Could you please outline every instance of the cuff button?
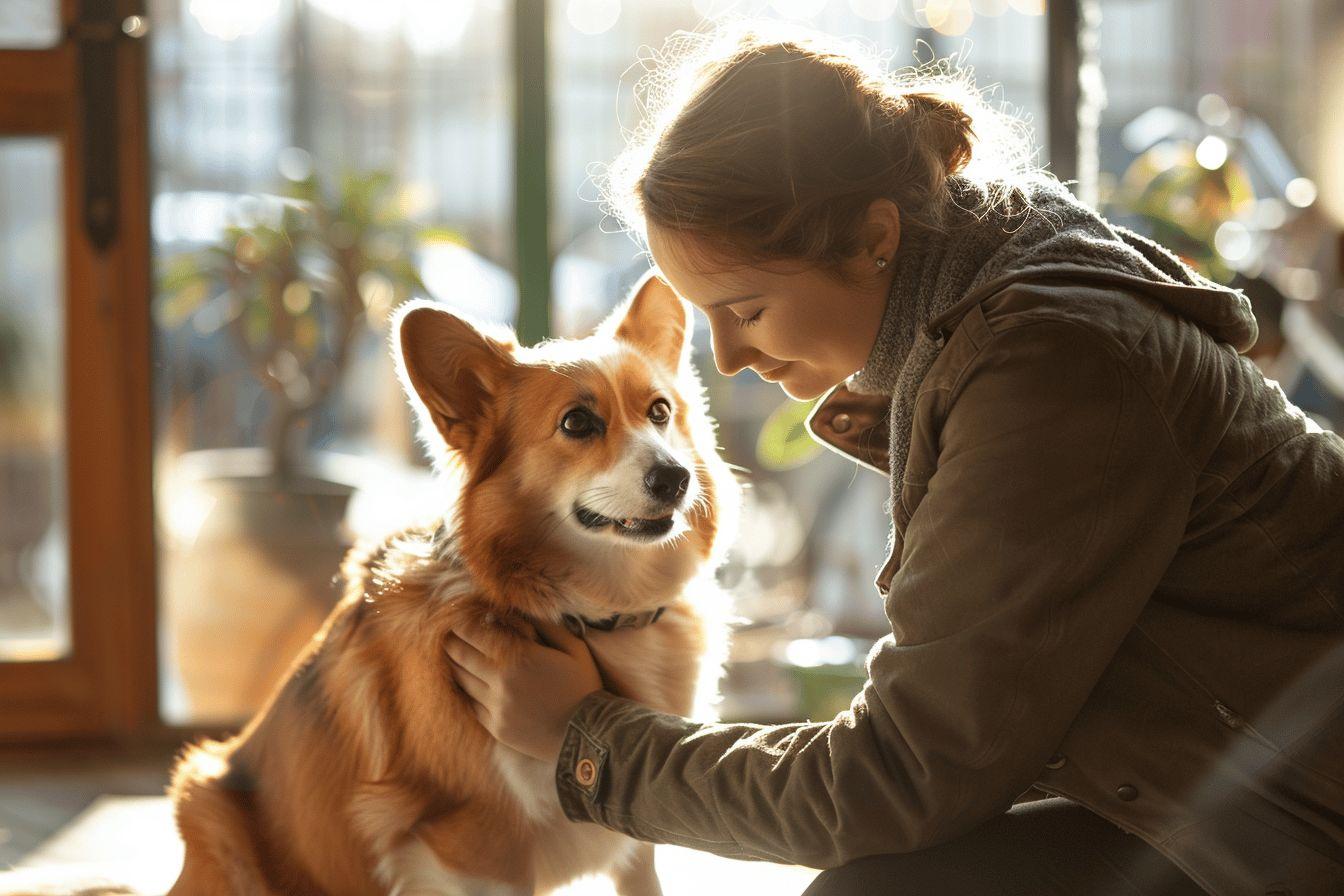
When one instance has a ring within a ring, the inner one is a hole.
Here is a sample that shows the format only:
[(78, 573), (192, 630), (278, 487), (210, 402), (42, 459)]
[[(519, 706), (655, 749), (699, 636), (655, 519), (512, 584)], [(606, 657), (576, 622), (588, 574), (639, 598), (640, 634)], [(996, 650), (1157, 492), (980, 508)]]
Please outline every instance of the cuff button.
[(851, 428), (852, 422), (852, 418), (847, 413), (841, 413), (834, 416), (830, 422), (830, 427), (834, 432), (843, 434)]
[(575, 776), (578, 783), (585, 788), (591, 787), (595, 783), (597, 775), (597, 770), (594, 762), (590, 759), (584, 758), (577, 763), (575, 769)]

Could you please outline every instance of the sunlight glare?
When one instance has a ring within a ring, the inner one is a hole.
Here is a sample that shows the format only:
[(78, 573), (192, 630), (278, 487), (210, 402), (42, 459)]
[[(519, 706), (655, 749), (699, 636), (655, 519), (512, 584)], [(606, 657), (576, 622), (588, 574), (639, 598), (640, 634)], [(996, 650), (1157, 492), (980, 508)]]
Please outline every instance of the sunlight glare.
[(941, 34), (948, 36), (958, 36), (964, 34), (971, 27), (974, 17), (969, 0), (929, 0), (923, 9), (931, 27)]
[(1203, 168), (1210, 170), (1217, 170), (1226, 162), (1229, 154), (1228, 143), (1218, 136), (1211, 135), (1204, 138), (1198, 145), (1195, 152), (1196, 160)]
[(240, 37), (256, 33), (266, 21), (276, 16), (279, 8), (279, 0), (191, 0), (189, 11), (207, 34), (225, 41), (232, 41)]
[(597, 35), (607, 32), (615, 25), (621, 14), (621, 0), (569, 0), (567, 8), (567, 17), (571, 25), (579, 32), (589, 35)]
[(850, 6), (855, 15), (866, 20), (878, 22), (883, 21), (890, 17), (896, 12), (899, 0), (850, 0)]
[(364, 34), (383, 39), (399, 31), (417, 53), (428, 54), (446, 51), (458, 45), (465, 34), (475, 6), (474, 0), (382, 0), (376, 4), (364, 0), (305, 0), (310, 6)]
[(1288, 183), (1285, 189), (1285, 197), (1289, 203), (1298, 208), (1307, 208), (1315, 202), (1318, 194), (1317, 187), (1313, 181), (1305, 177), (1297, 177)]
[(696, 13), (703, 18), (712, 20), (725, 15), (733, 11), (739, 0), (692, 0), (692, 6)]
[(797, 19), (809, 19), (821, 13), (827, 5), (828, 0), (771, 0), (771, 6), (777, 13), (788, 18)]

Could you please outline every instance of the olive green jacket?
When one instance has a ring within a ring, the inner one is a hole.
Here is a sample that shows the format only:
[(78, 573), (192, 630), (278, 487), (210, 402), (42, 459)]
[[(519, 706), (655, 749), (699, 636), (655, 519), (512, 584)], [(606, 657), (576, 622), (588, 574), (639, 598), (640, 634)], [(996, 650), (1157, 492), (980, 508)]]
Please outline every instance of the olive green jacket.
[[(919, 390), (904, 488), (894, 512), (895, 545), (877, 580), (892, 630), (868, 655), (868, 681), (849, 709), (831, 721), (773, 726), (694, 723), (601, 691), (587, 697), (571, 718), (555, 778), (565, 814), (645, 839), (732, 855), (830, 868), (866, 855), (917, 850), (968, 833), (1033, 788), (1072, 799), (1150, 842), (1212, 894), (1344, 894), (1344, 440), (1314, 425), (1240, 354), (1256, 337), (1249, 311), (1223, 293), (1066, 266), (980, 289), (929, 324), (947, 342)], [(821, 400), (808, 421), (814, 436), (864, 465), (886, 473), (888, 398), (852, 393), (841, 385)], [(580, 783), (573, 770), (585, 758), (598, 767)]]

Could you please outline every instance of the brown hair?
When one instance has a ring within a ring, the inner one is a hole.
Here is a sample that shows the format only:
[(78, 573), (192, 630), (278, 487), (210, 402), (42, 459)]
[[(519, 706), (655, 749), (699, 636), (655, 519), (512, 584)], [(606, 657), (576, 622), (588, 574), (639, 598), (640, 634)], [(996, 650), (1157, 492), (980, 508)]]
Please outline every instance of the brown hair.
[[(981, 162), (981, 178), (1005, 186), (1026, 169), (1025, 123), (990, 106), (972, 84), (970, 72), (943, 60), (893, 74), (859, 47), (839, 43), (822, 35), (791, 28), (783, 39), (765, 37), (758, 22), (748, 29), (708, 36), (675, 34), (665, 56), (682, 56), (680, 71), (668, 76), (667, 65), (653, 70), (636, 90), (646, 101), (646, 120), (609, 171), (606, 193), (610, 208), (626, 226), (646, 236), (649, 224), (672, 230), (715, 253), (747, 264), (789, 259), (835, 270), (840, 260), (860, 250), (859, 227), (872, 200), (886, 197), (901, 209), (903, 227), (939, 229), (948, 177)], [(687, 53), (684, 44), (700, 40), (707, 46), (698, 53)]]

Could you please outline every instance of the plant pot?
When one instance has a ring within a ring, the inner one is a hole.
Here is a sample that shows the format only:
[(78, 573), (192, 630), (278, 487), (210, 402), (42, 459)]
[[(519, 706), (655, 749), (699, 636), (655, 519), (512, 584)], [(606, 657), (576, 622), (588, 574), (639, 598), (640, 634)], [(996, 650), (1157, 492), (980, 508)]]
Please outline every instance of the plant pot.
[(259, 707), (339, 598), (336, 578), (340, 562), (351, 541), (343, 521), (355, 484), (319, 464), (281, 482), (267, 475), (269, 457), (260, 449), (191, 452), (180, 459), (165, 496), (160, 568), (165, 654), (173, 659), (176, 673), (165, 682), (165, 715), (175, 721), (230, 723), (246, 718)]

